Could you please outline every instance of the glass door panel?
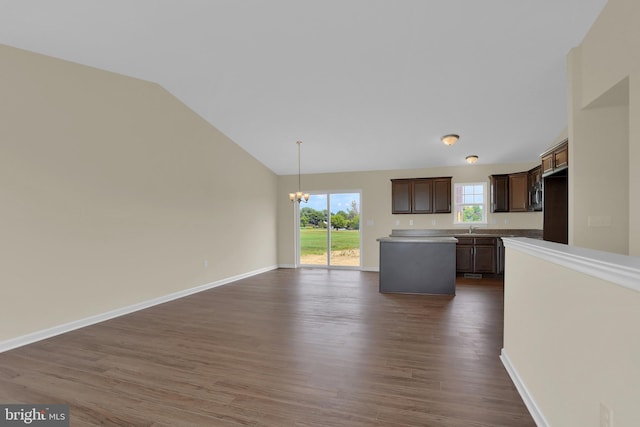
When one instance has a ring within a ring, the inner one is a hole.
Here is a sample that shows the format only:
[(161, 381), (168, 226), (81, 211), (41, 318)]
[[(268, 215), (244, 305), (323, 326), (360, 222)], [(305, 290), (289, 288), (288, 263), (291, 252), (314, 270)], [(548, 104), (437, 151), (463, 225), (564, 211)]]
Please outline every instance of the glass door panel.
[(360, 216), (360, 193), (331, 193), (329, 202), (331, 215), (330, 220), (331, 231), (330, 236), (330, 250), (329, 264), (336, 266), (360, 266), (360, 232), (359, 228)]
[(329, 237), (328, 234), (328, 220), (327, 216), (328, 208), (328, 194), (311, 194), (308, 202), (300, 204), (299, 217), (300, 235), (299, 254), (300, 264), (305, 265), (312, 265), (327, 266), (329, 261), (328, 254)]

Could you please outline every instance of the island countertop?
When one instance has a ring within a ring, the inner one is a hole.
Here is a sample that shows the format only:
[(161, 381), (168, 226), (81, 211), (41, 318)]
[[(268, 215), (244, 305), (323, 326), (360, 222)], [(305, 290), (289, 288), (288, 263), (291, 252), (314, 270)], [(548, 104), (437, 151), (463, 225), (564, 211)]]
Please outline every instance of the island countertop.
[(434, 236), (413, 236), (415, 237), (405, 236), (400, 237), (392, 236), (387, 237), (381, 237), (376, 240), (380, 242), (403, 243), (456, 243), (458, 239), (454, 237)]

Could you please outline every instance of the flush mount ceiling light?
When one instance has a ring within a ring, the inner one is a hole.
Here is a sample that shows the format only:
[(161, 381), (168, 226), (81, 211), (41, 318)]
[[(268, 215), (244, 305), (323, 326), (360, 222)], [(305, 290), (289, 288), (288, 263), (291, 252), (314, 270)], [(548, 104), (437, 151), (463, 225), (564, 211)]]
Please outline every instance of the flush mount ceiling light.
[(301, 191), (301, 187), (300, 183), (301, 179), (300, 166), (300, 149), (302, 142), (297, 140), (298, 150), (298, 191), (294, 193), (289, 193), (289, 197), (291, 202), (297, 201), (299, 203), (303, 201), (308, 202), (310, 195)]
[(465, 158), (465, 160), (470, 164), (475, 164), (478, 160), (478, 156), (476, 155), (470, 155)]
[(455, 134), (450, 134), (443, 136), (441, 139), (444, 144), (448, 146), (454, 145), (458, 140), (459, 139), (459, 135)]

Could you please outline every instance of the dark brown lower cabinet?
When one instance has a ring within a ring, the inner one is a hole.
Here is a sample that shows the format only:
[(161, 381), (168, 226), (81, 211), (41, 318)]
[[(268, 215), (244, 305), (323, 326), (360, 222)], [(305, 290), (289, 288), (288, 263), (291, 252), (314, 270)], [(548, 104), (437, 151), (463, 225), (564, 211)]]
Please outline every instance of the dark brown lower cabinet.
[[(474, 273), (474, 252), (473, 239), (464, 239), (462, 243), (463, 238), (458, 238), (458, 242), (456, 246), (456, 269), (457, 273)], [(464, 243), (470, 240), (472, 243)]]
[(497, 251), (496, 238), (475, 238), (475, 266), (474, 273), (488, 273), (493, 274), (497, 273)]
[(498, 274), (503, 272), (501, 249), (502, 247), (500, 237), (457, 237), (458, 241), (456, 248), (456, 267), (457, 273), (475, 273)]

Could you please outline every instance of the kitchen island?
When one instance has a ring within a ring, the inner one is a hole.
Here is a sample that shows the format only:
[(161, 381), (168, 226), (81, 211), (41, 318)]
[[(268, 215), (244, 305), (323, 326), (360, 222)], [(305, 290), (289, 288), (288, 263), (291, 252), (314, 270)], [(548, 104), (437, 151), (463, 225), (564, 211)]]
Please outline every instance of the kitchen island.
[(379, 291), (385, 293), (443, 294), (450, 295), (455, 295), (456, 266), (456, 247), (457, 239), (453, 237), (395, 237), (391, 236), (377, 239), (380, 243), (380, 258)]

